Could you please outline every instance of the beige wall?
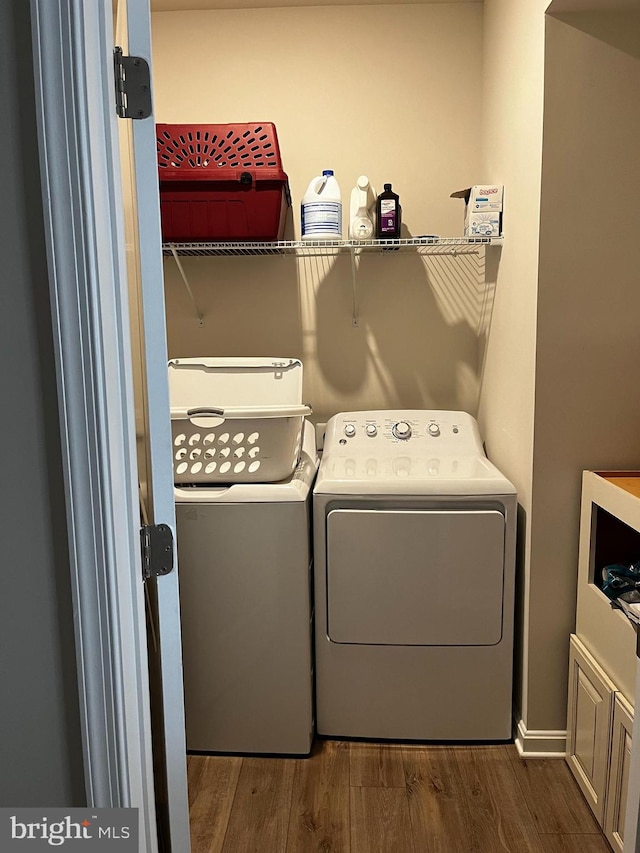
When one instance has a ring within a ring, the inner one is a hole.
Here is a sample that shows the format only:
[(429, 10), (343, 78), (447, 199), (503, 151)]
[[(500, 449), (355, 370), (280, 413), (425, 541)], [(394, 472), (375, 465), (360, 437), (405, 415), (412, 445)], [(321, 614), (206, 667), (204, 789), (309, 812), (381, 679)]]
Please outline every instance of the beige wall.
[[(548, 690), (548, 682), (530, 684), (528, 669), (529, 648), (536, 618), (529, 608), (530, 567), (529, 551), (534, 411), (540, 185), (541, 178), (545, 0), (517, 4), (507, 0), (486, 0), (484, 8), (483, 143), (483, 172), (490, 180), (505, 184), (504, 245), (498, 262), (492, 265), (490, 278), (495, 281), (495, 304), (486, 343), (480, 396), (479, 419), (489, 455), (517, 487), (520, 504), (517, 613), (519, 630), (516, 710), (527, 724), (528, 691)], [(566, 664), (556, 661), (547, 678), (562, 677)]]
[[(637, 14), (615, 12), (567, 15), (563, 23), (544, 18), (547, 0), (515, 4), (505, 0), (485, 0), (484, 35), (484, 172), (505, 185), (505, 245), (489, 279), (495, 279), (495, 302), (482, 365), (479, 417), (490, 455), (517, 486), (520, 500), (519, 571), (520, 670), (516, 700), (526, 732), (562, 732), (566, 724), (567, 637), (574, 625), (580, 477), (582, 468), (637, 466), (640, 449), (637, 436), (639, 361), (632, 328), (640, 305), (637, 272), (639, 251), (630, 212), (640, 192), (638, 172), (631, 167), (640, 130), (637, 110), (639, 77)], [(594, 223), (595, 205), (585, 202), (604, 189), (609, 193)]]
[[(132, 374), (134, 395), (139, 494), (145, 514), (152, 518), (150, 482), (149, 474), (151, 467), (147, 437), (148, 433), (146, 396), (146, 380), (145, 369), (140, 260), (135, 181), (132, 122), (120, 121), (118, 125), (121, 171), (121, 184), (129, 302), (130, 338), (132, 353)], [(126, 4), (114, 1), (114, 32), (116, 44), (122, 47), (125, 55), (128, 51), (128, 31), (126, 23)]]
[[(461, 234), (462, 204), (448, 198), (450, 191), (481, 180), (505, 183), (505, 247), (486, 256), (424, 260), (417, 255), (365, 256), (357, 273), (360, 325), (353, 327), (350, 258), (241, 258), (183, 259), (184, 266), (206, 320), (201, 328), (172, 260), (165, 267), (170, 355), (300, 355), (305, 364), (305, 397), (322, 421), (338, 410), (399, 406), (462, 408), (478, 414), (489, 455), (517, 487), (520, 501), (517, 712), (528, 732), (563, 732), (566, 720), (567, 641), (574, 617), (580, 469), (638, 464), (637, 417), (640, 404), (637, 340), (639, 246), (630, 212), (640, 195), (634, 156), (638, 137), (638, 62), (630, 38), (637, 16), (575, 17), (568, 23), (549, 18), (545, 57), (545, 11), (549, 0), (485, 0), (484, 4), (309, 8), (153, 14), (156, 112), (160, 122), (274, 120), (295, 203), (288, 236), (299, 235), (299, 202), (310, 178), (324, 168), (335, 168), (345, 201), (358, 174), (365, 172), (378, 187), (390, 179), (401, 196), (408, 233)], [(376, 73), (374, 59), (388, 47), (397, 63), (389, 77)], [(322, 56), (322, 84), (316, 84), (303, 70), (311, 55)], [(603, 207), (584, 203), (586, 180), (590, 189), (611, 190)]]
[(532, 516), (529, 663), (530, 689), (529, 716), (542, 728), (564, 725), (564, 685), (554, 677), (554, 690), (533, 690), (566, 660), (568, 632), (573, 629), (578, 539), (581, 469), (638, 467), (640, 460), (640, 339), (637, 332), (640, 315), (640, 244), (635, 214), (640, 196), (640, 172), (637, 167), (640, 132), (640, 67), (638, 41), (640, 14), (636, 13), (567, 15), (563, 22), (550, 17), (547, 24), (536, 385), (534, 465)]
[[(159, 122), (222, 122), (268, 120), (275, 123), (294, 202), (290, 237), (299, 235), (299, 203), (310, 179), (324, 168), (333, 168), (342, 188), (346, 237), (349, 192), (359, 174), (367, 174), (378, 189), (389, 180), (401, 197), (405, 234), (461, 235), (463, 203), (448, 197), (452, 191), (481, 180), (479, 129), (482, 83), (482, 4), (456, 4), (293, 8), (153, 14), (153, 35), (156, 114)], [(319, 421), (345, 409), (399, 407), (461, 408), (476, 412), (479, 375), (479, 330), (490, 311), (492, 294), (481, 286), (482, 257), (424, 259), (414, 254), (361, 257), (357, 278), (360, 322), (352, 325), (352, 282), (350, 257), (297, 259), (288, 257), (183, 259), (184, 267), (206, 321), (200, 328), (173, 260), (165, 265), (169, 355), (281, 355), (302, 357), (305, 370), (305, 395)]]
[(544, 19), (545, 0), (516, 4), (508, 0), (486, 0), (484, 20), (484, 58), (482, 123), (483, 157), (482, 168), (490, 180), (505, 184), (504, 244), (493, 270), (496, 283), (495, 303), (487, 344), (481, 390), (480, 415), (487, 445), (496, 464), (503, 467), (518, 488), (520, 501), (527, 510), (529, 506), (532, 452), (539, 218), (539, 204), (542, 146)]

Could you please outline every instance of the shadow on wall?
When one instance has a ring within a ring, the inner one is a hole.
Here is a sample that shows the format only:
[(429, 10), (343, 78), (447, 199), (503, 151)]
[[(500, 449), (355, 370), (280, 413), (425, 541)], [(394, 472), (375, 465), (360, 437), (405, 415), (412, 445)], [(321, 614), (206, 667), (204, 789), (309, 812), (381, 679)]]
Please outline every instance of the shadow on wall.
[(513, 696), (514, 718), (519, 721), (522, 716), (521, 697), (525, 688), (523, 681), (525, 676), (522, 664), (524, 653), (522, 646), (522, 639), (525, 635), (526, 568), (525, 548), (528, 520), (526, 511), (519, 502), (517, 509), (516, 560), (514, 631), (515, 644), (514, 655), (514, 675)]
[(246, 256), (240, 257), (187, 257), (180, 259), (204, 319), (204, 326), (199, 325), (196, 313), (172, 257), (164, 261), (168, 345), (169, 357), (226, 356), (303, 357), (303, 348), (298, 281), (295, 259), (287, 256)]
[(552, 5), (550, 12), (555, 18), (599, 40), (636, 58), (640, 58), (640, 10), (597, 11), (554, 13)]
[[(301, 270), (301, 284), (315, 279), (317, 369), (323, 382), (340, 398), (354, 397), (360, 409), (392, 407), (463, 409), (475, 415), (477, 407), (481, 337), (485, 334), (490, 312), (484, 287), (484, 260), (476, 255), (454, 256), (445, 254), (436, 257), (384, 252), (379, 254), (364, 254), (357, 260), (355, 306), (351, 283), (351, 261), (348, 256), (335, 259), (306, 259)], [(357, 327), (352, 323), (357, 312)]]
[(501, 247), (488, 247), (483, 256), (479, 274), (478, 289), (480, 307), (478, 318), (478, 374), (479, 378), (478, 391), (478, 402), (482, 392), (493, 310), (501, 251)]
[(355, 292), (349, 252), (298, 256), (186, 257), (180, 260), (205, 322), (202, 326), (172, 257), (165, 260), (165, 292), (167, 315), (169, 357), (221, 356), (299, 357), (304, 363), (304, 398), (314, 406), (314, 420), (324, 420), (339, 411), (396, 408), (462, 409), (476, 415), (483, 359), (492, 310), (495, 277), (485, 278), (485, 255), (453, 255), (449, 249), (439, 256), (395, 252), (365, 253), (356, 258)]

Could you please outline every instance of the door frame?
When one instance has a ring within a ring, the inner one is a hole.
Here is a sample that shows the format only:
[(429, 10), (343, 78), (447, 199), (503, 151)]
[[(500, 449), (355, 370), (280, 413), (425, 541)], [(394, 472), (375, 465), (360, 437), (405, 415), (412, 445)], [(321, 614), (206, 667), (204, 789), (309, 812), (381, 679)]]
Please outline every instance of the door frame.
[[(112, 65), (113, 29), (111, 0), (30, 0), (38, 135), (65, 488), (82, 737), (87, 803), (96, 807), (134, 807), (139, 809), (139, 850), (158, 852), (143, 577), (142, 570), (132, 368), (119, 154)], [(187, 816), (185, 849), (189, 849)]]

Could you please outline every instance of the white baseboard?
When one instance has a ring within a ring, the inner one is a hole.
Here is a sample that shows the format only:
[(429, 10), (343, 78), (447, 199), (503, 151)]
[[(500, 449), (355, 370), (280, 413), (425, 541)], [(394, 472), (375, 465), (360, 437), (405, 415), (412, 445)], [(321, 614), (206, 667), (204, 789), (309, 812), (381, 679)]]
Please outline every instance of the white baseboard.
[(517, 725), (517, 732), (515, 740), (516, 747), (521, 758), (526, 759), (545, 759), (566, 758), (566, 748), (567, 734), (566, 730), (527, 730), (523, 720), (518, 720)]

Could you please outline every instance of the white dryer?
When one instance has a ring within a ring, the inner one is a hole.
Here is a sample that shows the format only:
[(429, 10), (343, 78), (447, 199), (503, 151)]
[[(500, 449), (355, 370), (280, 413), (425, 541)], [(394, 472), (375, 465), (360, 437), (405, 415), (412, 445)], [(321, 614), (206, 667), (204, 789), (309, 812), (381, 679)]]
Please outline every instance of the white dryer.
[(514, 487), (486, 457), (476, 421), (465, 412), (407, 410), (339, 413), (329, 421), (314, 494), (314, 515), (317, 732), (325, 736), (391, 739), (490, 741), (511, 739), (512, 725), (513, 615), (517, 495)]

